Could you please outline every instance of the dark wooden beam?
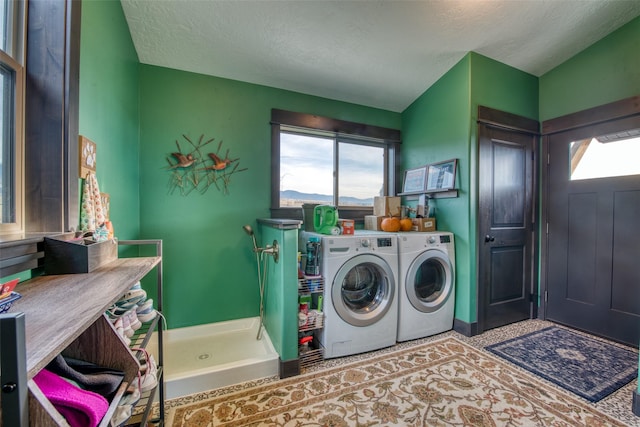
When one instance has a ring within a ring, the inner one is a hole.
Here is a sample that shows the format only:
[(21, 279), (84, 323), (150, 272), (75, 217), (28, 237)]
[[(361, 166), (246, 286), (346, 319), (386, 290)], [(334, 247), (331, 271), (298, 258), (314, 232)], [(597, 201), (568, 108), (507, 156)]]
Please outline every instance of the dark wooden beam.
[(545, 135), (567, 131), (586, 126), (594, 125), (635, 115), (640, 113), (640, 95), (577, 112), (552, 119), (542, 122), (542, 133)]
[(513, 130), (538, 135), (539, 133), (539, 125), (538, 121), (510, 113), (483, 106), (478, 106), (478, 122), (491, 126)]
[(78, 106), (80, 27), (80, 1), (62, 0), (41, 0), (28, 3), (28, 26), (25, 92), (25, 226), (26, 232), (42, 232), (63, 231), (78, 225)]
[(338, 134), (359, 136), (384, 140), (390, 142), (401, 142), (401, 131), (399, 130), (352, 122), (329, 118), (312, 114), (300, 113), (276, 109), (272, 109), (271, 124), (285, 125), (317, 130), (329, 131)]

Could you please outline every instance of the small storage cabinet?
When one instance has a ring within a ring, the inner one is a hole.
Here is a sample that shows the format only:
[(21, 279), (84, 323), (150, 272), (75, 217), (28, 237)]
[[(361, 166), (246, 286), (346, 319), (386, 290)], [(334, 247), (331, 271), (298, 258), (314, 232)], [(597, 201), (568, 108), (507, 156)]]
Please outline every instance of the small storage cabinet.
[[(39, 276), (18, 285), (22, 297), (7, 315), (0, 316), (2, 351), (2, 391), (0, 401), (0, 415), (8, 424), (22, 427), (31, 426), (65, 426), (69, 425), (32, 379), (59, 354), (79, 359), (124, 372), (124, 380), (112, 400), (100, 426), (108, 426), (120, 400), (129, 384), (137, 379), (139, 365), (134, 354), (116, 332), (104, 313), (115, 302), (134, 284), (156, 268), (158, 273), (158, 293), (157, 310), (161, 312), (162, 284), (162, 240), (140, 241), (119, 242), (125, 244), (139, 244), (152, 243), (157, 245), (157, 256), (116, 259), (90, 273)], [(158, 329), (159, 348), (162, 348), (162, 323), (155, 320), (145, 333), (141, 332), (133, 345), (144, 347), (151, 334), (149, 330)], [(160, 425), (164, 424), (162, 361), (161, 354), (158, 363), (158, 385), (152, 392), (159, 390), (160, 416), (156, 421)], [(147, 419), (154, 395), (150, 394), (138, 404), (145, 407), (140, 411)]]
[(323, 360), (324, 358), (324, 351), (320, 343), (320, 337), (324, 324), (323, 302), (324, 286), (324, 279), (321, 277), (314, 278), (306, 277), (298, 280), (298, 296), (299, 300), (298, 323), (298, 348), (300, 367), (301, 372), (306, 368)]

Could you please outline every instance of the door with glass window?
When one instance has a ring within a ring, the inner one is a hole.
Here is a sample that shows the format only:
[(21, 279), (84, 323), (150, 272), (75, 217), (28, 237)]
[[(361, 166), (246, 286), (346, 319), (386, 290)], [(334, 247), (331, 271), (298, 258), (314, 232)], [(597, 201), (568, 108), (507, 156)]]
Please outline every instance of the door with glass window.
[(637, 345), (640, 334), (640, 117), (634, 117), (555, 134), (545, 138), (549, 154), (548, 175), (546, 286), (547, 291), (546, 318), (570, 326), (632, 345)]

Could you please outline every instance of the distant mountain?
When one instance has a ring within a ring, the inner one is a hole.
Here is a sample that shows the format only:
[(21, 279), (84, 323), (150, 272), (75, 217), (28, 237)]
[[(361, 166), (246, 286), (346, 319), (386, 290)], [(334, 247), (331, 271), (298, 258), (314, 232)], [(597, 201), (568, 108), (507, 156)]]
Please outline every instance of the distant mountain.
[(328, 195), (313, 193), (304, 193), (293, 190), (286, 190), (280, 192), (280, 199), (287, 199), (303, 201), (312, 201), (326, 203), (332, 203), (333, 199), (332, 195)]
[[(313, 193), (304, 193), (293, 190), (280, 191), (280, 201), (289, 200), (306, 203), (318, 203), (333, 204), (333, 197), (329, 195)], [(373, 198), (362, 199), (353, 197), (341, 197), (341, 204), (352, 206), (373, 206)]]

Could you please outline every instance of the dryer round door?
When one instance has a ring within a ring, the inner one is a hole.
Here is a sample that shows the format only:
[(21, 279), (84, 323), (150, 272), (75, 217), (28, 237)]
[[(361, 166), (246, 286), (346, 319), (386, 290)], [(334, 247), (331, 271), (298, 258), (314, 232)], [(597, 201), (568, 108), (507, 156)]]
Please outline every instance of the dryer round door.
[(413, 261), (407, 273), (405, 284), (405, 291), (410, 302), (415, 309), (421, 312), (427, 313), (434, 312), (444, 305), (452, 293), (454, 282), (454, 271), (450, 259), (445, 252), (436, 249), (432, 249), (424, 252)]
[(361, 254), (350, 259), (341, 266), (336, 275), (332, 284), (331, 295), (334, 308), (342, 320), (354, 326), (368, 326), (375, 323), (385, 316), (394, 300), (395, 284), (393, 272), (388, 263), (378, 256), (367, 254)]

